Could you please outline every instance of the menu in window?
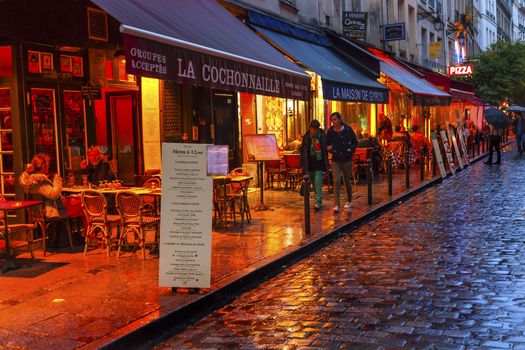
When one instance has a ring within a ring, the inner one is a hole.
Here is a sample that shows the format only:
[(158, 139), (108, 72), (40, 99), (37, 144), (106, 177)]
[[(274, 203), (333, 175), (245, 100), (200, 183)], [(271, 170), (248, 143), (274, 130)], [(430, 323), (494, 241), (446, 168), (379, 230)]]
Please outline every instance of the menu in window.
[(276, 160), (280, 160), (279, 151), (275, 134), (254, 134), (252, 135), (244, 135), (244, 146), (246, 150), (248, 157), (248, 161), (259, 161)]
[(162, 143), (162, 166), (163, 180), (161, 206), (161, 213), (159, 275), (159, 285), (166, 287), (209, 288), (211, 283), (211, 246), (212, 224), (212, 178), (207, 175), (207, 154), (208, 144), (192, 144)]

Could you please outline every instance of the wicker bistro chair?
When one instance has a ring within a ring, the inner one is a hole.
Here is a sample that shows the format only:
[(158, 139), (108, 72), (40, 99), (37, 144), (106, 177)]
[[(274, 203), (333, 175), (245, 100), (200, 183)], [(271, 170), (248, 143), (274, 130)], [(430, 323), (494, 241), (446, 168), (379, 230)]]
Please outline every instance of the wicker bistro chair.
[[(234, 181), (230, 182), (230, 191), (227, 196), (227, 197), (230, 202), (231, 213), (233, 216), (235, 223), (235, 215), (238, 213), (241, 217), (241, 223), (245, 223), (244, 222), (245, 215), (248, 223), (251, 222), (251, 215), (249, 203), (248, 198), (248, 189), (250, 182), (250, 178), (240, 181)], [(249, 172), (243, 168), (236, 168), (230, 172), (229, 177), (233, 179), (237, 177), (250, 176)]]
[[(31, 208), (31, 214), (33, 222), (40, 228), (42, 236), (42, 245), (43, 255), (46, 256), (46, 240), (50, 238), (48, 233), (52, 230), (54, 230), (55, 234), (58, 234), (57, 227), (59, 224), (63, 224), (66, 230), (70, 247), (73, 250), (73, 244), (71, 226), (69, 221), (67, 218), (55, 217), (46, 217), (44, 205), (42, 205)], [(29, 199), (42, 201), (45, 199), (39, 194), (29, 194), (28, 197)]]
[(301, 154), (284, 154), (285, 172), (285, 189), (290, 189), (295, 190), (302, 182), (302, 171)]
[[(34, 237), (34, 231), (37, 227), (35, 223), (22, 223), (20, 224), (8, 224), (9, 239), (10, 247), (10, 251), (14, 256), (14, 251), (23, 248), (30, 252), (32, 258), (34, 261), (34, 255), (32, 247), (33, 243), (35, 242)], [(4, 239), (5, 231), (5, 221), (6, 219), (3, 211), (0, 211), (0, 251), (6, 249), (4, 244), (5, 238)], [(4, 196), (0, 194), (0, 201), (5, 201)]]
[[(158, 216), (160, 215), (159, 211), (160, 207), (157, 202), (157, 197), (150, 195), (142, 195), (143, 208), (143, 212), (148, 213), (154, 216)], [(152, 190), (161, 190), (161, 180), (153, 176), (144, 182), (143, 187)]]
[(281, 182), (285, 179), (285, 168), (281, 164), (281, 160), (272, 160), (270, 161), (265, 161), (266, 181), (266, 188), (274, 188), (274, 181), (280, 186)]
[(117, 193), (116, 198), (117, 208), (120, 214), (122, 230), (118, 243), (118, 248), (117, 257), (119, 257), (121, 248), (123, 244), (127, 244), (127, 236), (130, 232), (134, 235), (135, 243), (137, 240), (142, 250), (142, 258), (145, 259), (146, 233), (147, 229), (155, 229), (155, 237), (157, 238), (159, 231), (160, 218), (157, 216), (147, 216), (143, 214), (143, 205), (139, 196), (133, 192), (127, 191), (122, 191)]
[(102, 193), (92, 190), (86, 190), (81, 193), (82, 205), (87, 222), (87, 228), (86, 232), (84, 254), (86, 254), (91, 240), (97, 242), (98, 234), (102, 235), (101, 239), (107, 250), (107, 256), (110, 256), (111, 244), (111, 238), (112, 228), (117, 227), (117, 233), (120, 229), (121, 220), (119, 215), (109, 215), (107, 209), (107, 203), (106, 199)]

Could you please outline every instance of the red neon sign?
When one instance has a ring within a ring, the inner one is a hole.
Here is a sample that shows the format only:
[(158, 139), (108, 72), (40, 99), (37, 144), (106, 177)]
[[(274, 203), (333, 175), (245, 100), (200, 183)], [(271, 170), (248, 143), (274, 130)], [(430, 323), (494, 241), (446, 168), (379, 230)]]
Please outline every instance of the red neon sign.
[(473, 69), (471, 65), (466, 65), (462, 66), (451, 66), (447, 67), (448, 74), (449, 76), (466, 75), (472, 75), (473, 73)]

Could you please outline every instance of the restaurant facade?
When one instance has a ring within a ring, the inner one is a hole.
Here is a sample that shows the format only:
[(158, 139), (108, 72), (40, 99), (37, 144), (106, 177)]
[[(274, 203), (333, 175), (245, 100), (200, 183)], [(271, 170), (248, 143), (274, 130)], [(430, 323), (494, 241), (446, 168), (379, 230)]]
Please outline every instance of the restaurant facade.
[[(0, 4), (3, 16), (0, 50), (0, 132), (2, 139), (0, 178), (1, 190), (8, 197), (14, 197), (18, 189), (14, 181), (36, 153), (47, 153), (52, 159), (51, 170), (67, 178), (70, 173), (78, 175), (81, 161), (90, 145), (98, 145), (117, 165), (118, 177), (128, 184), (134, 184), (141, 175), (161, 168), (161, 142), (196, 142), (228, 145), (230, 150), (230, 168), (241, 164), (242, 142), (239, 137), (242, 128), (238, 108), (238, 92), (291, 100), (298, 107), (310, 98), (310, 76), (285, 58), (217, 3), (206, 1), (185, 2), (184, 11), (173, 1), (157, 2), (146, 8), (129, 1), (74, 1), (58, 0), (34, 2), (22, 7), (19, 1), (5, 1)], [(206, 16), (208, 27), (204, 30), (200, 24)]]

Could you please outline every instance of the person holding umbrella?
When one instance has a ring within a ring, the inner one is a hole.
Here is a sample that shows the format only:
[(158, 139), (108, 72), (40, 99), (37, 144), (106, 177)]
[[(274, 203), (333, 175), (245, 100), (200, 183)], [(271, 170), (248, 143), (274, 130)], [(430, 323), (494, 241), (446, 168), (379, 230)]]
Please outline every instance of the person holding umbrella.
[[(501, 164), (501, 155), (500, 146), (502, 137), (504, 130), (508, 125), (508, 120), (504, 113), (500, 110), (495, 108), (489, 108), (484, 111), (484, 116), (490, 126), (489, 151), (489, 155), (488, 160), (484, 163), (488, 165), (496, 164), (497, 165)], [(492, 163), (494, 149), (497, 154), (497, 158), (496, 162)]]

